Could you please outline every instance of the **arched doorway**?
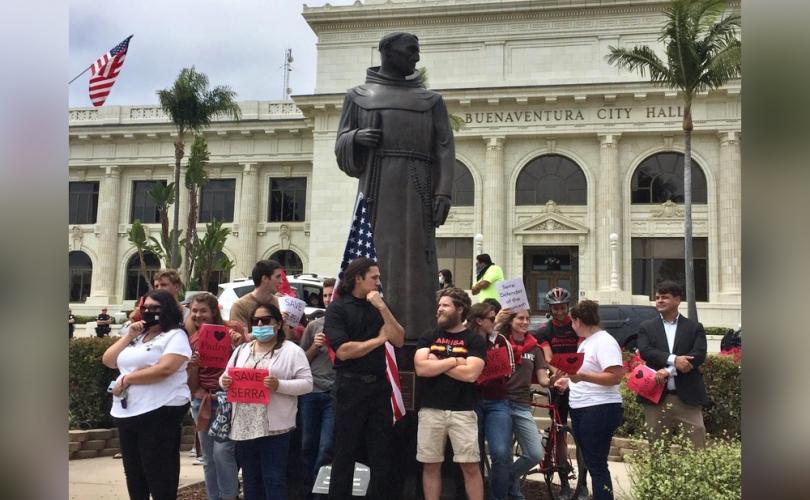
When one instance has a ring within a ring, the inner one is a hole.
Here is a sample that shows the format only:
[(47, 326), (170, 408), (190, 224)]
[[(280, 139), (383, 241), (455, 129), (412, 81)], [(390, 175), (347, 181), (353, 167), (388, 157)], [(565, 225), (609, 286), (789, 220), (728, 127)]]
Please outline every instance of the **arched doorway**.
[(71, 251), (69, 254), (69, 301), (73, 303), (79, 302), (83, 302), (89, 297), (91, 292), (92, 268), (92, 262), (89, 256), (85, 252), (79, 251)]
[[(146, 282), (141, 274), (140, 262), (138, 254), (134, 253), (127, 263), (126, 280), (124, 298), (126, 300), (136, 300), (150, 289), (150, 283)], [(160, 269), (161, 265), (159, 258), (154, 254), (150, 252), (144, 252), (144, 259), (146, 266), (146, 272), (150, 280), (154, 272)]]

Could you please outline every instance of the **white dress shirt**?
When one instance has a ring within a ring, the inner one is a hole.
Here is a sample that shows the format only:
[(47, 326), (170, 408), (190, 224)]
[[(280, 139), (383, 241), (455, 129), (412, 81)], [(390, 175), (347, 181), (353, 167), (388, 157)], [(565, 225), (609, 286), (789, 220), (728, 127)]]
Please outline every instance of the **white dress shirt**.
[[(674, 348), (674, 344), (677, 328), (678, 320), (680, 315), (677, 314), (674, 321), (670, 322), (665, 319), (662, 314), (661, 317), (667, 341), (669, 352), (672, 353)], [(675, 365), (675, 361), (676, 355), (671, 353), (667, 360), (667, 369), (671, 375), (667, 379), (667, 390), (675, 390), (675, 384), (674, 377), (677, 376), (677, 371)]]

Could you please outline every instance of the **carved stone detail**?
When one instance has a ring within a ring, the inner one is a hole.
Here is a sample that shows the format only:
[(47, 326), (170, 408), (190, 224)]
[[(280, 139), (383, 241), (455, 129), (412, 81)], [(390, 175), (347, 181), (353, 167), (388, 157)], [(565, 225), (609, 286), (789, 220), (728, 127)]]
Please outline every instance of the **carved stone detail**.
[(655, 218), (679, 218), (684, 216), (684, 210), (679, 206), (671, 200), (668, 200), (662, 204), (661, 204), (660, 208), (652, 211), (650, 217)]
[(80, 250), (83, 238), (83, 234), (82, 230), (79, 226), (75, 225), (71, 229), (71, 250)]
[(289, 225), (285, 224), (281, 224), (279, 228), (279, 235), (280, 245), (282, 249), (288, 250), (290, 247), (290, 229)]

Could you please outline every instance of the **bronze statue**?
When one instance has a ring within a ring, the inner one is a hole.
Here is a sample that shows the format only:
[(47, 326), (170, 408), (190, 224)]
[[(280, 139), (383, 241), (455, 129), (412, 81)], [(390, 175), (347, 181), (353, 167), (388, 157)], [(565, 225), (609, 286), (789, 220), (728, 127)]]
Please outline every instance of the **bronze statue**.
[(395, 316), (406, 329), (406, 339), (416, 339), (435, 325), (435, 293), (438, 287), (435, 229), (444, 223), (449, 212), (455, 160), (453, 136), (446, 107), (440, 95), (424, 88), (416, 68), (420, 56), (417, 36), (407, 33), (391, 33), (380, 40), (381, 66), (367, 69), (366, 83), (348, 90), (344, 101), (335, 150), (339, 167), (347, 174), (360, 179), (359, 188), (369, 205), (384, 294)]

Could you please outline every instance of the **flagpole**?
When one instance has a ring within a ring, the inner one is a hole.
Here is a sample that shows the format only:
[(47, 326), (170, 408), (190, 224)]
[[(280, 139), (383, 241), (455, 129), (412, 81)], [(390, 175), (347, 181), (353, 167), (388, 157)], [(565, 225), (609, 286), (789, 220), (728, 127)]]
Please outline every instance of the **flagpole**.
[(92, 66), (91, 64), (90, 66), (89, 66), (79, 74), (71, 80), (70, 80), (68, 84), (70, 85), (74, 81), (77, 79), (89, 70)]

